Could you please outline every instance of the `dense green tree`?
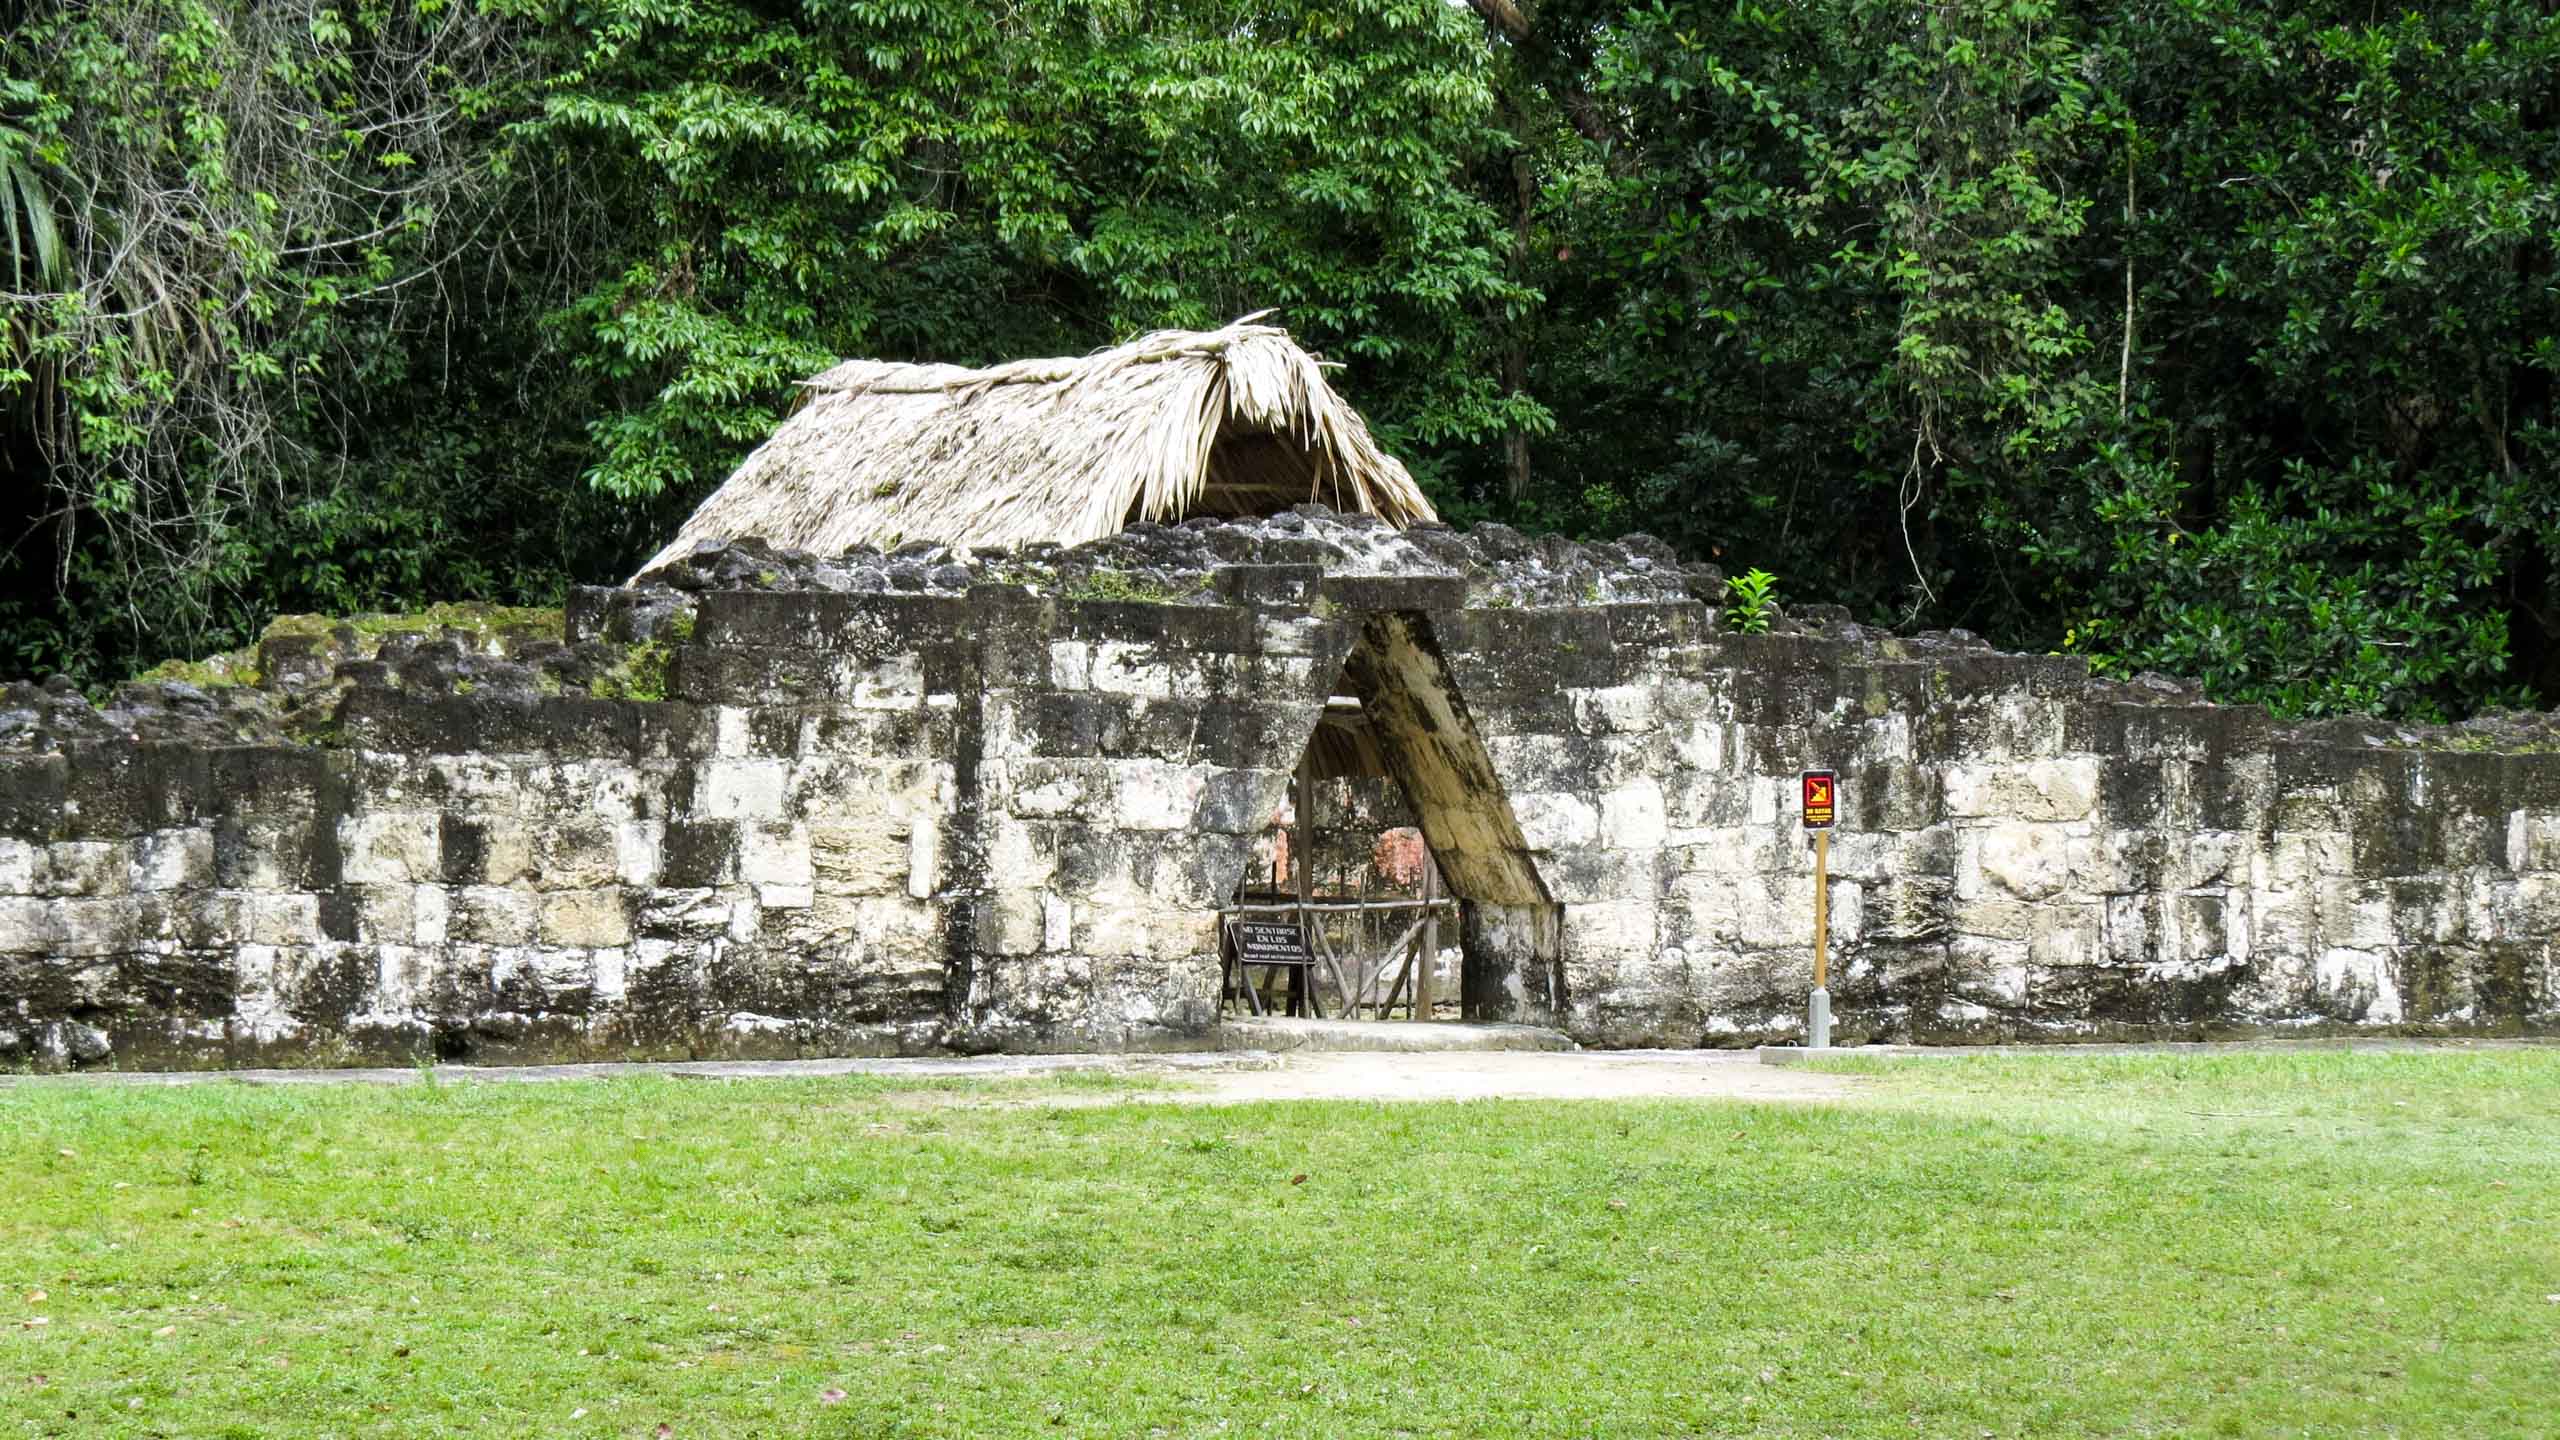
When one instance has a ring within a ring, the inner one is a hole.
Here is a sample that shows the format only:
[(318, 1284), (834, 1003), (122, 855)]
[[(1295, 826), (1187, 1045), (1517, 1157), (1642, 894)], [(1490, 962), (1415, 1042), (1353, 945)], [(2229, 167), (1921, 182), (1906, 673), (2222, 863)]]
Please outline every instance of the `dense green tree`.
[(2108, 668), (2165, 667), (2291, 712), (2372, 710), (2443, 714), (2555, 693), (2554, 505), (2550, 421), (2553, 20), (2544, 5), (2488, 0), (2375, 19), (2366, 10), (2205, 0), (2119, 5), (1899, 5), (1833, 0), (1798, 6), (1541, 6), (1535, 23), (1581, 36), (1612, 131), (1550, 177), (1546, 331), (1533, 390), (1561, 419), (1528, 507), (1569, 525), (1658, 527), (1689, 548), (1731, 551), (1787, 574), (1793, 594), (1842, 598), (1881, 621), (1972, 625), (2012, 644), (2078, 649)]
[(1395, 435), (1420, 448), (1545, 419), (1534, 404), (1500, 397), (1471, 357), (1486, 312), (1533, 299), (1505, 277), (1499, 214), (1460, 183), (1471, 157), (1495, 144), (1485, 50), (1466, 16), (1406, 0), (1305, 4), (1043, 0), (1001, 8), (819, 0), (785, 7), (719, 0), (674, 7), (642, 0), (592, 5), (593, 40), (517, 134), (584, 170), (628, 240), (561, 317), (565, 344), (605, 388), (593, 480), (619, 495), (695, 492), (771, 428), (795, 381), (848, 353), (972, 362), (1088, 349), (1146, 327), (1211, 325), (1274, 307), (1302, 339), (1353, 366), (1353, 389)]
[(238, 639), (268, 610), (551, 595), (570, 580), (615, 578), (776, 422), (800, 377), (848, 353), (970, 362), (1090, 348), (1157, 325), (1212, 325), (1264, 307), (1346, 367), (1343, 384), (1455, 516), (1592, 532), (1644, 529), (1897, 626), (1971, 626), (2010, 644), (2085, 652), (2104, 669), (2169, 668), (2286, 711), (2440, 714), (2560, 695), (2560, 485), (2553, 474), (2554, 228), (2560, 25), (2543, 0), (2470, 0), (2403, 11), (2248, 0), (1802, 0), (1788, 5), (1641, 0), (1026, 0), (1004, 8), (875, 0), (303, 0), (46, 0), (0, 39), (0, 384), (13, 486), (0, 511), (0, 656), (104, 681), (157, 654)]

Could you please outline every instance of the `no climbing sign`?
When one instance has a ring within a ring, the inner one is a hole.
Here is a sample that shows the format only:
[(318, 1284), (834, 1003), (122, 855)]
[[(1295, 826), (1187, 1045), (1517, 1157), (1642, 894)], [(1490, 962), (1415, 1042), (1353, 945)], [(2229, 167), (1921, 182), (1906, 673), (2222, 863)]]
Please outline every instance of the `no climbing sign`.
[(1828, 903), (1827, 866), (1830, 832), (1834, 825), (1837, 806), (1837, 782), (1834, 770), (1824, 769), (1801, 772), (1801, 810), (1803, 826), (1812, 833), (1814, 853), (1813, 922), (1813, 987), (1809, 996), (1806, 1044), (1810, 1049), (1827, 1049), (1830, 1042), (1830, 1009), (1827, 981)]
[(1836, 774), (1830, 770), (1811, 770), (1802, 773), (1802, 823), (1807, 830), (1823, 830), (1833, 827), (1836, 807)]

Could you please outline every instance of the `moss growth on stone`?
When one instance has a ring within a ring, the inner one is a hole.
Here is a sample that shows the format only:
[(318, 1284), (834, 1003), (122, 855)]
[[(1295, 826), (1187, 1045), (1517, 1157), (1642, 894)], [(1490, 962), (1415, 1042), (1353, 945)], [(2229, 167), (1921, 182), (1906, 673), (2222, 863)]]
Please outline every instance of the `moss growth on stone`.
[(1080, 576), (1062, 591), (1062, 597), (1071, 600), (1129, 603), (1172, 604), (1209, 587), (1210, 578), (1205, 572), (1188, 585), (1166, 584), (1126, 570), (1098, 568)]
[(134, 677), (139, 683), (182, 683), (202, 689), (257, 685), (261, 678), (255, 663), (255, 652), (253, 648), (217, 654), (200, 660), (167, 659)]
[(362, 640), (377, 640), (397, 635), (435, 633), (450, 630), (491, 638), (522, 631), (534, 638), (565, 640), (565, 614), (559, 607), (529, 607), (467, 602), (446, 602), (416, 612), (363, 614), (341, 617), (311, 614), (279, 615), (262, 633), (260, 639), (300, 636), (327, 637), (343, 626)]
[(596, 698), (641, 701), (662, 701), (668, 698), (672, 678), (674, 643), (651, 641), (628, 646), (620, 660), (589, 683), (589, 693)]

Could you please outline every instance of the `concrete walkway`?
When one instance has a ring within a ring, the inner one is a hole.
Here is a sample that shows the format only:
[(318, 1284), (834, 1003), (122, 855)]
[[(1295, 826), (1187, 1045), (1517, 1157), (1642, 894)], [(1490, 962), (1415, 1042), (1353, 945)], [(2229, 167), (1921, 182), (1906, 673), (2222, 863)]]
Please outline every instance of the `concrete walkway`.
[(1038, 1102), (1084, 1105), (1131, 1103), (1217, 1104), (1296, 1100), (1375, 1101), (1649, 1098), (1772, 1101), (1835, 1100), (1855, 1092), (1859, 1081), (1806, 1070), (1773, 1070), (1742, 1051), (1583, 1051), (1556, 1033), (1527, 1027), (1261, 1020), (1255, 1036), (1286, 1048), (1202, 1052), (762, 1061), (165, 1072), (92, 1072), (57, 1075), (0, 1075), (0, 1086), (371, 1085), (526, 1083), (654, 1077), (726, 1081), (864, 1075), (920, 1080), (959, 1079), (1002, 1080), (1084, 1072), (1163, 1078), (1167, 1088), (1121, 1093), (1099, 1090), (1038, 1093)]
[(1519, 1024), (1476, 1022), (1463, 1023), (1325, 1019), (1275, 1016), (1229, 1017), (1213, 1032), (1219, 1049), (1280, 1052), (1313, 1051), (1410, 1052), (1470, 1051), (1474, 1052), (1573, 1051), (1580, 1047), (1560, 1030)]
[(1795, 1046), (1763, 1046), (1754, 1052), (1762, 1065), (1798, 1067), (1815, 1058), (1860, 1057), (1884, 1059), (2043, 1055), (2079, 1057), (2142, 1054), (2217, 1055), (2335, 1051), (2378, 1052), (2415, 1052), (2435, 1050), (2528, 1049), (2560, 1049), (2560, 1037), (2498, 1037), (2338, 1036), (2300, 1038), (2180, 1042), (2176, 1041), (1933, 1046), (1898, 1044), (1837, 1046), (1822, 1052)]
[[(0, 1075), (0, 1086), (100, 1086), (528, 1083), (654, 1077), (730, 1081), (860, 1075), (914, 1079), (1017, 1079), (1076, 1072), (1162, 1077), (1169, 1088), (1123, 1093), (1102, 1090), (1040, 1094), (1040, 1103), (1240, 1103), (1289, 1100), (1402, 1101), (1493, 1099), (1682, 1099), (1766, 1102), (1835, 1102), (1855, 1097), (1865, 1082), (1804, 1067), (1801, 1049), (1605, 1051), (1553, 1048), (1562, 1037), (1528, 1028), (1369, 1022), (1261, 1021), (1273, 1043), (1289, 1047), (1202, 1052), (501, 1066)], [(2091, 1056), (2099, 1054), (2330, 1049), (2418, 1051), (2521, 1047), (2555, 1048), (2553, 1042), (2340, 1037), (2335, 1039), (2192, 1044), (1976, 1047), (1865, 1046), (1837, 1049), (1833, 1055), (1947, 1058), (1992, 1054)], [(1422, 1048), (1436, 1038), (1455, 1048)]]

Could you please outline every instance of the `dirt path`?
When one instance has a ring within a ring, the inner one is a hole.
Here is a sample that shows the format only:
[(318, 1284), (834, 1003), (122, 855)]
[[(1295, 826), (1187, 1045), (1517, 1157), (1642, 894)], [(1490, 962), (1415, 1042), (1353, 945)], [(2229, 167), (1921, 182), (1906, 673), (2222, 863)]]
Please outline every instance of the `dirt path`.
[(1562, 1053), (1417, 1052), (1413, 1053), (1301, 1052), (1267, 1065), (1184, 1075), (1187, 1088), (1161, 1097), (1198, 1104), (1302, 1099), (1388, 1101), (1512, 1098), (1537, 1099), (1725, 1099), (1774, 1102), (1830, 1102), (1853, 1096), (1861, 1083), (1854, 1078), (1760, 1064), (1750, 1052), (1687, 1051), (1581, 1052)]
[[(398, 1068), (0, 1075), (0, 1086), (309, 1085), (531, 1083), (655, 1076), (727, 1081), (857, 1074), (913, 1079), (1024, 1079), (1079, 1071), (1165, 1077), (1172, 1087), (1160, 1090), (1067, 1092), (1066, 1103), (1107, 1104), (1129, 1101), (1215, 1104), (1286, 1100), (1403, 1101), (1407, 1100), (1678, 1098), (1832, 1102), (1856, 1094), (1860, 1081), (1798, 1068), (1763, 1065), (1748, 1051), (1258, 1051), (1199, 1053), (961, 1057), (487, 1067)], [(1045, 1092), (1038, 1103), (1060, 1103), (1058, 1092)]]

